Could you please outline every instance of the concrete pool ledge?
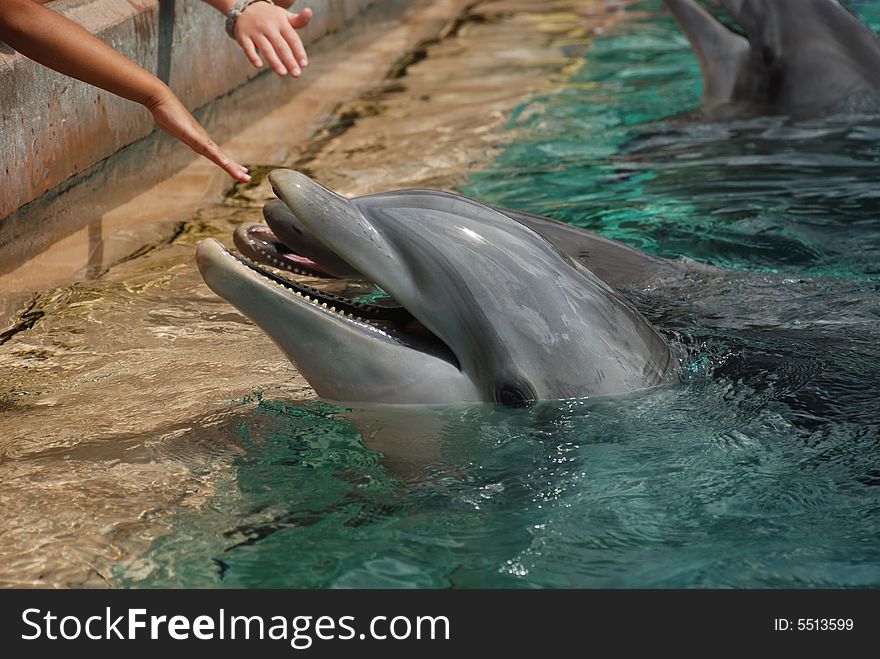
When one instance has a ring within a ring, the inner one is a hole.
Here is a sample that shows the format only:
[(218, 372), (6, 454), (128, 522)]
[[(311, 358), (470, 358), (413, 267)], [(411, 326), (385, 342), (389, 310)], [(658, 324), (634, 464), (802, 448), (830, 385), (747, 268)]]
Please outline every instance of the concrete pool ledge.
[[(148, 112), (142, 107), (56, 73), (0, 45), (0, 166), (5, 182), (0, 191), (0, 275), (0, 292), (49, 285), (73, 277), (87, 265), (94, 271), (126, 254), (107, 254), (106, 236), (132, 224), (182, 220), (208, 199), (217, 199), (232, 182), (220, 171), (172, 139), (156, 131)], [(299, 0), (292, 9), (310, 6), (316, 16), (302, 35), (310, 51), (310, 67), (299, 81), (252, 68), (237, 44), (226, 36), (220, 14), (199, 0), (60, 0), (50, 6), (80, 23), (121, 52), (164, 78), (228, 153), (244, 163), (282, 163), (296, 143), (314, 133), (336, 105), (354, 97), (383, 78), (389, 67), (420, 40), (434, 35), (469, 3), (464, 0), (404, 2), (400, 0)], [(75, 264), (48, 258), (48, 267), (27, 267), (30, 258), (42, 253), (78, 233)], [(135, 251), (139, 238), (120, 248)]]

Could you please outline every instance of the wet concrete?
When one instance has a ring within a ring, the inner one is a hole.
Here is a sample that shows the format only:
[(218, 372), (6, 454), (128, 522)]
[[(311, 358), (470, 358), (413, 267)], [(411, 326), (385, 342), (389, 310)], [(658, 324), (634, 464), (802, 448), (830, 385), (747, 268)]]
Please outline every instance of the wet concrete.
[[(219, 201), (206, 201), (203, 187), (210, 178), (199, 166), (153, 194), (176, 204), (185, 218), (159, 223), (136, 202), (118, 211), (121, 228), (157, 233), (147, 247), (100, 266), (87, 280), (37, 288), (17, 307), (0, 339), (0, 525), (4, 530), (0, 556), (0, 584), (10, 586), (112, 586), (111, 569), (128, 563), (165, 530), (165, 521), (184, 510), (199, 509), (219, 484), (235, 480), (234, 460), (239, 451), (238, 424), (260, 394), (289, 399), (313, 398), (315, 394), (264, 334), (203, 285), (192, 255), (198, 240), (213, 235), (228, 245), (238, 223), (259, 221), (261, 205), (272, 195), (262, 176), (249, 185), (236, 185)], [(593, 31), (607, 28), (620, 17), (619, 4), (596, 1), (535, 3), (501, 0), (473, 3), (433, 3), (447, 11), (440, 30), (416, 43), (390, 40), (382, 46), (387, 59), (373, 59), (374, 81), (337, 108), (331, 87), (303, 104), (312, 104), (312, 118), (299, 124), (285, 107), (254, 123), (230, 142), (234, 148), (249, 149), (261, 173), (279, 165), (296, 166), (346, 195), (422, 185), (453, 190), (518, 133), (506, 127), (513, 109), (541, 93), (556, 89), (579, 63)], [(339, 68), (336, 85), (366, 76), (352, 64), (348, 76)], [(102, 233), (95, 248), (107, 249)]]

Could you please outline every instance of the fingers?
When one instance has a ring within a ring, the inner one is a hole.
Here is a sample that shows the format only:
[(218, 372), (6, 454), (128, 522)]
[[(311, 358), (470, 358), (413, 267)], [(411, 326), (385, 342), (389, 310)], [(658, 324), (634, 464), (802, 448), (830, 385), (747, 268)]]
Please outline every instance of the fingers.
[(173, 94), (169, 90), (169, 95), (149, 108), (158, 126), (172, 136), (180, 140), (195, 152), (207, 158), (219, 166), (233, 178), (242, 182), (250, 182), (250, 177), (246, 168), (235, 161), (219, 148), (203, 128)]
[(287, 24), (284, 24), (281, 29), (281, 36), (284, 40), (285, 44), (292, 53), (292, 55), (300, 67), (304, 67), (308, 65), (308, 59), (305, 49), (299, 36), (294, 29)]
[(279, 57), (276, 53), (275, 47), (265, 35), (261, 34), (254, 39), (255, 43), (264, 57), (268, 62), (271, 68), (280, 76), (287, 76), (287, 70)]
[(309, 23), (312, 17), (313, 13), (310, 8), (306, 8), (296, 14), (292, 14), (289, 20), (291, 26), (295, 29), (302, 29)]
[(306, 9), (297, 14), (291, 14), (282, 8), (262, 3), (256, 3), (249, 6), (246, 11), (237, 18), (235, 33), (238, 42), (253, 66), (261, 69), (264, 59), (278, 75), (298, 77), (302, 74), (302, 69), (309, 64), (305, 49), (296, 29), (306, 26), (312, 18), (312, 10)]
[(295, 32), (285, 23), (280, 32), (276, 34), (269, 36), (270, 41), (275, 49), (276, 55), (280, 58), (290, 75), (294, 77), (299, 77), (302, 73), (300, 66), (294, 55), (291, 45), (288, 40), (291, 36), (284, 32), (285, 28), (291, 33), (294, 39), (298, 41)]
[(252, 40), (248, 36), (243, 36), (238, 40), (248, 59), (255, 68), (262, 68), (263, 63), (257, 52), (256, 48)]
[(226, 171), (232, 178), (238, 181), (246, 183), (251, 180), (247, 168), (232, 159), (211, 140), (206, 146), (206, 151), (203, 155)]
[(228, 156), (203, 130), (196, 131), (196, 135), (188, 135), (182, 139), (192, 150), (210, 160), (229, 174), (232, 178), (241, 182), (249, 182), (251, 178), (246, 167), (240, 164)]

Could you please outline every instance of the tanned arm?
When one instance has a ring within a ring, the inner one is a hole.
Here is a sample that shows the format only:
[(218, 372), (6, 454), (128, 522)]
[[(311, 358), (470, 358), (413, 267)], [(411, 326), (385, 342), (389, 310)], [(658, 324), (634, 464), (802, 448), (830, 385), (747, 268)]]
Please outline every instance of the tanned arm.
[(122, 55), (80, 26), (59, 14), (31, 0), (0, 0), (0, 39), (27, 57), (59, 72), (143, 105), (151, 112), (158, 126), (222, 168), (231, 176), (240, 181), (250, 181), (246, 168), (234, 161), (222, 151), (168, 87), (155, 76)]

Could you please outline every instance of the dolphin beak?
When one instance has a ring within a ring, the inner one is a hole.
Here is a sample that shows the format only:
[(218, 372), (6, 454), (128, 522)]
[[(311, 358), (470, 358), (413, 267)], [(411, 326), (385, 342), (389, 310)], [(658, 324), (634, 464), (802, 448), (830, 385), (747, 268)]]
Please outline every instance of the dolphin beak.
[(200, 242), (197, 246), (196, 251), (196, 262), (200, 272), (204, 272), (209, 263), (212, 256), (220, 252), (220, 242), (212, 238)]
[(358, 214), (346, 198), (328, 189), (301, 173), (293, 170), (278, 169), (272, 171), (268, 176), (272, 188), (278, 198), (282, 200), (295, 215), (308, 225), (310, 217), (314, 222), (329, 213)]
[(319, 269), (328, 275), (339, 278), (363, 279), (362, 275), (351, 267), (318, 239), (279, 198), (266, 203), (263, 208), (263, 214), (265, 222), (277, 240), (294, 253), (311, 260)]
[(271, 172), (268, 177), (274, 191), (278, 197), (313, 235), (356, 271), (366, 273), (375, 271), (378, 257), (387, 264), (393, 260), (394, 251), (369, 220), (347, 199), (326, 188), (305, 175), (292, 170), (278, 169)]

